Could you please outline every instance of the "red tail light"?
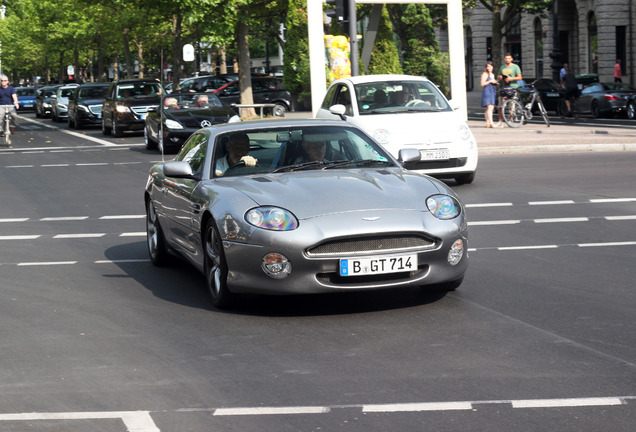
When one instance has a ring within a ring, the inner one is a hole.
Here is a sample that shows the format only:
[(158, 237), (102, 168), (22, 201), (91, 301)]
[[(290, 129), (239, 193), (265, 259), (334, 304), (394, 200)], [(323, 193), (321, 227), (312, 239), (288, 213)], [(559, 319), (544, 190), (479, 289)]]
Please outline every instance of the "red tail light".
[(620, 100), (620, 98), (614, 95), (609, 94), (605, 94), (607, 95), (604, 95), (605, 99), (609, 101), (615, 101)]

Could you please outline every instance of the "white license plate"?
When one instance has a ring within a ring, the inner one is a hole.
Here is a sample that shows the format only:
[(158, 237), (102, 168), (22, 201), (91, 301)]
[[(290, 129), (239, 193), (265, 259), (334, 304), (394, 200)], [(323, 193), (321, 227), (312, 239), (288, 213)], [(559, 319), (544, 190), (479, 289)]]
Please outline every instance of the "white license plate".
[(560, 96), (559, 93), (546, 93), (547, 97), (558, 97)]
[(451, 157), (448, 149), (436, 149), (434, 150), (420, 150), (421, 160), (447, 160)]
[(340, 276), (354, 276), (393, 273), (409, 271), (415, 271), (417, 268), (417, 255), (403, 255), (399, 256), (383, 256), (349, 259), (340, 259)]
[(33, 107), (33, 104), (24, 104), (24, 107)]
[(96, 114), (96, 118), (99, 119), (101, 119), (101, 114)]
[(140, 119), (142, 120), (146, 117), (145, 116), (144, 114), (139, 114)]

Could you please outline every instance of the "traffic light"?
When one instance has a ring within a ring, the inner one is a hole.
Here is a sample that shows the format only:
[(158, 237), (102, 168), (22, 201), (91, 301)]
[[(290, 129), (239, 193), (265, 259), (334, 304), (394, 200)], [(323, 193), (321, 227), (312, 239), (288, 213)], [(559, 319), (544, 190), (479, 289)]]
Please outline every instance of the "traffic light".
[(328, 9), (325, 13), (326, 15), (335, 20), (344, 23), (349, 21), (349, 0), (326, 0), (326, 3), (336, 7), (333, 9)]

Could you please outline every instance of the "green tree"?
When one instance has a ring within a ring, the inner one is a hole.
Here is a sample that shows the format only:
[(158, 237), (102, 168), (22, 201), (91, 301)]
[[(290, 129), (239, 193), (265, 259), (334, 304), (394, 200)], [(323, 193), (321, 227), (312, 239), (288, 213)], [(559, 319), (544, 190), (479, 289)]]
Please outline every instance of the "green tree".
[(285, 26), (287, 29), (284, 54), (283, 77), (284, 84), (287, 90), (294, 95), (298, 95), (300, 100), (307, 98), (311, 95), (310, 74), (310, 65), (308, 49), (308, 37), (306, 0), (289, 0), (289, 5)]
[(377, 36), (372, 51), (368, 69), (369, 74), (399, 74), (403, 73), (400, 63), (398, 50), (393, 36), (394, 34), (387, 8), (383, 5), (382, 14), (378, 26)]

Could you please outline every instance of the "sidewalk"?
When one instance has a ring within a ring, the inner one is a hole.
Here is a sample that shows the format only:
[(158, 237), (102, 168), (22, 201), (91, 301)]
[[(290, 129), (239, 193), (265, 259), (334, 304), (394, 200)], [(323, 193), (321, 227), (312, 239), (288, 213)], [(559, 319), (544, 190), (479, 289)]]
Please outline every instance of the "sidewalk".
[[(599, 151), (636, 151), (636, 129), (609, 127), (585, 124), (575, 124), (573, 120), (570, 124), (556, 125), (552, 124), (548, 128), (544, 123), (530, 124), (525, 124), (519, 128), (510, 128), (506, 125), (502, 128), (486, 128), (483, 118), (484, 108), (481, 107), (481, 91), (467, 92), (467, 101), (469, 118), (479, 117), (481, 120), (468, 120), (468, 124), (477, 141), (480, 154), (546, 152)], [(285, 118), (311, 118), (311, 112), (287, 112)], [(559, 118), (552, 114), (551, 118)]]

